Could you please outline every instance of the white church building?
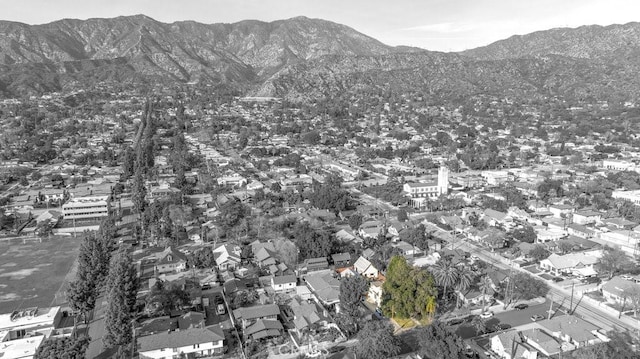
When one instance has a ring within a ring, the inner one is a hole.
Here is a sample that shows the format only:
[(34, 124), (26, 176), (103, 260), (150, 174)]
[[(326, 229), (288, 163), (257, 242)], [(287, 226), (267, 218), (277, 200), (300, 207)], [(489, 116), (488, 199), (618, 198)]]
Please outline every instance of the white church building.
[(438, 171), (437, 181), (423, 182), (413, 182), (404, 184), (403, 189), (406, 196), (410, 198), (410, 205), (416, 208), (425, 207), (428, 199), (434, 199), (444, 194), (445, 196), (448, 192), (449, 176), (449, 170), (446, 166), (441, 166)]

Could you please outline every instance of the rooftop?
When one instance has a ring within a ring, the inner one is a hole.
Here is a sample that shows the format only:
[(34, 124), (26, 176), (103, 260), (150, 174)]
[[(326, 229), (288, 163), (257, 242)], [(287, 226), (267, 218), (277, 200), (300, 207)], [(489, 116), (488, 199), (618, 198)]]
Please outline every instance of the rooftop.
[(28, 308), (0, 315), (0, 331), (13, 329), (30, 328), (46, 326), (53, 326), (55, 323), (56, 317), (60, 310), (60, 306), (45, 308)]
[(138, 352), (144, 352), (167, 348), (176, 348), (198, 344), (221, 341), (225, 338), (222, 329), (216, 326), (212, 326), (205, 328), (196, 328), (178, 331), (169, 332), (165, 332), (137, 338)]

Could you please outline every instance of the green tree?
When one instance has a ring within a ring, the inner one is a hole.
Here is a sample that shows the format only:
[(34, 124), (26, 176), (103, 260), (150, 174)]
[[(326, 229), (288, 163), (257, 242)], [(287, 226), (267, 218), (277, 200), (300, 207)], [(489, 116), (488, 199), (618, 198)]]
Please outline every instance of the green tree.
[(537, 239), (537, 235), (533, 227), (529, 226), (522, 226), (524, 227), (517, 228), (507, 233), (508, 236), (522, 242), (530, 243), (534, 243)]
[(607, 273), (610, 279), (617, 273), (623, 270), (632, 266), (632, 262), (625, 252), (618, 248), (614, 248), (608, 247), (604, 251), (597, 264), (600, 270)]
[(103, 339), (105, 346), (110, 347), (120, 346), (129, 344), (132, 339), (132, 315), (135, 307), (138, 284), (136, 270), (128, 253), (123, 249), (118, 251), (111, 263), (106, 288), (108, 305), (105, 317), (105, 333)]
[(358, 341), (355, 347), (355, 351), (358, 358), (377, 359), (385, 359), (399, 354), (401, 349), (399, 340), (393, 336), (393, 327), (388, 323), (381, 321), (368, 321), (358, 334)]
[(141, 167), (137, 167), (134, 173), (133, 182), (131, 192), (132, 201), (135, 209), (137, 213), (142, 214), (147, 207), (146, 196), (146, 192), (145, 181), (142, 168)]
[[(467, 290), (470, 286), (474, 278), (474, 272), (467, 266), (459, 263), (456, 267), (456, 281), (455, 286), (456, 290), (462, 293)], [(459, 300), (460, 296), (456, 295), (456, 307), (459, 306)]]
[(434, 359), (438, 358), (459, 359), (465, 358), (464, 349), (466, 347), (461, 337), (448, 329), (441, 322), (436, 320), (429, 325), (418, 329), (418, 342), (420, 346), (419, 353), (422, 357)]
[(356, 275), (357, 276), (348, 277), (341, 280), (340, 285), (340, 295), (339, 295), (341, 311), (353, 318), (357, 318), (359, 311), (361, 301), (368, 288), (369, 284), (367, 282), (362, 276)]
[(539, 262), (540, 261), (549, 257), (550, 253), (544, 246), (540, 244), (536, 244), (531, 248), (527, 254), (530, 257), (534, 259)]
[(363, 222), (363, 218), (362, 214), (358, 213), (353, 213), (348, 219), (348, 223), (350, 227), (354, 230), (358, 230), (360, 226)]
[(94, 309), (96, 299), (104, 282), (108, 271), (111, 251), (109, 234), (109, 230), (101, 228), (95, 238), (86, 235), (79, 249), (78, 260), (78, 265), (75, 279), (70, 284), (66, 293), (69, 304), (73, 310), (81, 313), (86, 321), (88, 313)]
[(392, 317), (406, 318), (415, 317), (428, 317), (434, 314), (436, 305), (437, 291), (434, 280), (430, 273), (423, 269), (410, 266), (402, 256), (394, 256), (388, 264), (386, 279), (383, 285), (383, 295), (382, 308), (385, 315)]
[(486, 320), (481, 317), (477, 315), (473, 317), (471, 322), (470, 323), (472, 327), (476, 330), (476, 335), (481, 335), (486, 333), (487, 331), (487, 324)]
[(403, 222), (407, 221), (409, 219), (408, 216), (407, 211), (404, 209), (400, 209), (397, 214), (397, 217), (398, 221)]
[(249, 216), (251, 209), (240, 201), (234, 198), (223, 204), (220, 208), (220, 213), (216, 219), (218, 223), (222, 229), (225, 233), (231, 229), (239, 225), (245, 217)]
[(36, 352), (35, 357), (37, 359), (58, 359), (62, 358), (67, 359), (81, 359), (85, 358), (85, 352), (91, 340), (89, 336), (70, 336), (72, 337), (46, 339)]
[(458, 278), (458, 270), (456, 266), (449, 257), (443, 257), (433, 266), (432, 271), (438, 285), (443, 286), (443, 298), (447, 299), (447, 289), (452, 286), (457, 282)]
[(525, 273), (517, 272), (510, 280), (510, 286), (511, 286), (513, 295), (512, 300), (516, 301), (519, 300), (529, 300), (534, 298), (546, 296), (549, 291), (549, 286), (541, 280), (536, 279)]

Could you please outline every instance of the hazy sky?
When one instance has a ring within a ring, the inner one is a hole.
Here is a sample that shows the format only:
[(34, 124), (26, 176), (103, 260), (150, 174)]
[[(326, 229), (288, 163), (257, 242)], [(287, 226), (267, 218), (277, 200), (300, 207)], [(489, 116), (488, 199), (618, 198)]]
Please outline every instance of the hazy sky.
[(606, 25), (640, 20), (640, 1), (634, 0), (143, 0), (142, 0), (0, 0), (0, 19), (36, 24), (46, 23), (64, 18), (114, 17), (121, 15), (144, 14), (163, 22), (190, 20), (206, 23), (234, 22), (246, 19), (269, 21), (303, 15), (308, 17), (324, 19), (348, 25), (389, 45), (410, 45), (438, 51), (456, 51), (483, 45), (517, 34), (523, 34), (556, 27), (575, 27), (592, 24)]

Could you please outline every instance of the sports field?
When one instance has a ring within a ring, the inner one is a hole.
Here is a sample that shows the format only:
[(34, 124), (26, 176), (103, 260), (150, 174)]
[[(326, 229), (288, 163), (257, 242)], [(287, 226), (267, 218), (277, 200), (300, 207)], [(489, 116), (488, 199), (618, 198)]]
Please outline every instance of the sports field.
[(65, 302), (64, 290), (67, 280), (74, 278), (74, 264), (77, 257), (81, 239), (70, 237), (56, 237), (41, 241), (29, 241), (25, 243), (17, 239), (10, 241), (0, 241), (0, 313), (6, 313), (16, 309), (36, 306), (43, 307), (60, 304)]

